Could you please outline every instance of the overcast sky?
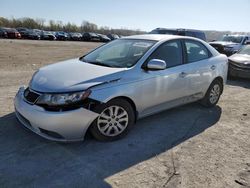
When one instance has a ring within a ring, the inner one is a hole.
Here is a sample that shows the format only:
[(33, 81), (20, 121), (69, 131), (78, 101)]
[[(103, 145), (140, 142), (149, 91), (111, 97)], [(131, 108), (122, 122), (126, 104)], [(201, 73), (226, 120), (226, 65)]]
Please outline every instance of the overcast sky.
[(85, 20), (95, 23), (100, 26), (107, 26), (115, 28), (119, 28), (138, 29), (148, 31), (158, 27), (179, 28), (189, 28), (207, 30), (218, 30), (222, 31), (226, 30), (250, 32), (250, 0), (0, 0), (0, 16), (11, 18), (29, 17), (36, 18), (43, 18), (47, 20), (53, 19), (57, 21), (70, 22), (80, 25), (84, 19)]

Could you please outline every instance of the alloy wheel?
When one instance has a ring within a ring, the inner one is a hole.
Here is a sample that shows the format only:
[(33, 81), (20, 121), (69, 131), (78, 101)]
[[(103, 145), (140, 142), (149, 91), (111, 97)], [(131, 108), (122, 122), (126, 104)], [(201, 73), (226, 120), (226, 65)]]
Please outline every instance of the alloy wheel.
[(103, 135), (113, 137), (111, 136), (116, 136), (122, 133), (126, 128), (128, 124), (129, 120), (128, 114), (126, 110), (123, 108), (119, 106), (110, 106), (106, 108), (105, 108), (99, 116), (97, 120), (97, 126), (99, 130)]
[(209, 99), (212, 104), (216, 103), (218, 100), (220, 96), (221, 92), (220, 86), (217, 84), (215, 84), (211, 90)]

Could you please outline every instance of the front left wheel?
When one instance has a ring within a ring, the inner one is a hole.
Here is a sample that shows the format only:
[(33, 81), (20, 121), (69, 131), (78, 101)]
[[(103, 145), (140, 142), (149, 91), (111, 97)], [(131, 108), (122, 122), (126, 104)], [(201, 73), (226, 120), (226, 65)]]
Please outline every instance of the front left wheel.
[(107, 103), (100, 106), (95, 110), (99, 115), (93, 123), (90, 128), (90, 132), (94, 137), (95, 138), (100, 141), (111, 141), (119, 139), (126, 135), (135, 122), (135, 115), (134, 110), (130, 104), (130, 103), (123, 99), (114, 99)]

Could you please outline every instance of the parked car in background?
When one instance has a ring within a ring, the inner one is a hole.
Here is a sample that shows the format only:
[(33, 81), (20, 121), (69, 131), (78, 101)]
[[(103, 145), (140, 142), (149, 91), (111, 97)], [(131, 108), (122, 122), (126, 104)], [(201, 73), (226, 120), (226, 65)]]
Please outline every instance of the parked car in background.
[(3, 28), (1, 29), (7, 33), (7, 37), (11, 39), (21, 39), (21, 35), (16, 29), (12, 28)]
[(244, 35), (224, 35), (221, 40), (210, 42), (209, 44), (214, 47), (217, 51), (228, 56), (229, 56), (235, 53), (240, 50), (243, 46), (247, 44), (247, 43), (250, 39), (250, 36)]
[(23, 39), (27, 39), (40, 40), (40, 34), (39, 34), (33, 30), (31, 29), (21, 28), (17, 28), (17, 29), (21, 35), (21, 36)]
[(41, 31), (40, 38), (41, 36), (41, 40), (56, 40), (56, 38), (55, 34), (51, 31)]
[(28, 31), (30, 29), (23, 27), (19, 27), (15, 29), (19, 32), (24, 31)]
[(111, 41), (111, 39), (105, 35), (101, 34), (96, 34), (99, 36), (99, 40), (102, 42), (107, 42)]
[(110, 141), (118, 139), (126, 135), (137, 119), (145, 117), (173, 107), (200, 100), (205, 107), (211, 107), (216, 105), (223, 91), (223, 87), (227, 79), (228, 61), (226, 56), (217, 52), (213, 47), (201, 40), (187, 37), (168, 35), (154, 35), (150, 34), (126, 37), (112, 41), (94, 50), (81, 58), (73, 59), (44, 67), (38, 70), (33, 76), (28, 87), (21, 87), (16, 95), (14, 103), (16, 115), (19, 121), (26, 127), (37, 134), (47, 139), (59, 141), (72, 141), (83, 140), (88, 129), (96, 139), (103, 141)]
[(250, 78), (250, 44), (248, 44), (241, 48), (238, 52), (233, 55), (229, 57), (229, 70), (228, 75), (232, 77), (239, 77), (246, 78)]
[(90, 32), (86, 32), (82, 34), (82, 40), (87, 41), (99, 41), (100, 40), (99, 36), (95, 33)]
[(161, 28), (157, 28), (148, 33), (151, 34), (168, 34), (173, 35), (188, 36), (193, 37), (206, 41), (206, 36), (204, 32), (199, 30), (189, 29), (175, 29)]
[(40, 35), (42, 35), (40, 34), (44, 31), (43, 30), (37, 29), (33, 29), (33, 33), (34, 32)]
[(55, 36), (57, 40), (64, 40), (64, 41), (69, 39), (70, 38), (68, 34), (69, 33), (67, 33), (63, 31), (58, 31), (60, 32), (55, 32)]
[(116, 34), (108, 34), (107, 36), (112, 40), (120, 39), (118, 38), (120, 37)]
[(0, 38), (8, 38), (8, 35), (5, 29), (1, 28), (0, 29)]
[(80, 33), (75, 32), (71, 32), (70, 34), (69, 32), (69, 40), (78, 41), (80, 41), (82, 38), (82, 34)]

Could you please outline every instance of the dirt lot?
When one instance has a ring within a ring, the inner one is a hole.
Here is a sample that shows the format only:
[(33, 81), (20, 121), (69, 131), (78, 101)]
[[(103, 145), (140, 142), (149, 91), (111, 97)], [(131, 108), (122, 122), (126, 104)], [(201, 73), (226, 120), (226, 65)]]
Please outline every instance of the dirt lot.
[(18, 89), (19, 85), (27, 85), (33, 73), (40, 67), (54, 62), (80, 56), (101, 43), (67, 42), (35, 41), (15, 40), (0, 40), (0, 187), (125, 187), (178, 187), (189, 188), (198, 187), (224, 188), (250, 187), (250, 80), (237, 80), (229, 81), (225, 88), (224, 93), (219, 103), (215, 108), (209, 109), (204, 108), (197, 104), (192, 104), (166, 111), (156, 115), (138, 121), (134, 128), (126, 138), (115, 142), (107, 143), (100, 143), (89, 137), (83, 143), (63, 144), (48, 141), (23, 128), (16, 120), (13, 111), (13, 98)]

